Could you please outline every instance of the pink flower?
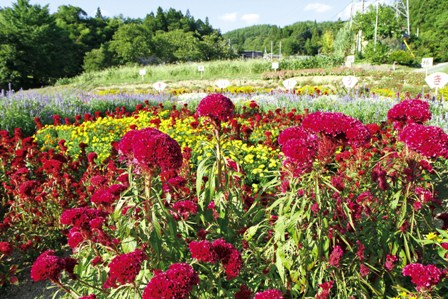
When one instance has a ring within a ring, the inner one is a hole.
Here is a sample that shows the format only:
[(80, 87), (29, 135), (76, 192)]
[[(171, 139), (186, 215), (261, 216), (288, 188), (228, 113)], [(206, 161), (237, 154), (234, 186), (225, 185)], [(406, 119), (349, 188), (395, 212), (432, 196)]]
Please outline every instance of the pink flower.
[(189, 298), (194, 285), (199, 285), (199, 278), (197, 274), (190, 265), (183, 263), (179, 263), (177, 264), (172, 264), (166, 272), (158, 272), (150, 281), (146, 287), (143, 294), (142, 299), (185, 299)]
[(416, 286), (417, 291), (429, 290), (433, 287), (438, 284), (441, 278), (443, 271), (434, 265), (430, 264), (426, 266), (418, 263), (412, 263), (414, 264), (409, 264), (404, 267), (402, 273), (405, 276), (411, 277), (411, 280)]
[(219, 122), (224, 121), (228, 121), (233, 115), (234, 109), (235, 107), (233, 103), (230, 99), (226, 97), (221, 94), (215, 93), (216, 94), (211, 94), (202, 99), (197, 108), (197, 112), (199, 116), (207, 116), (215, 121)]
[(434, 158), (443, 157), (448, 160), (448, 135), (441, 128), (432, 126), (426, 126), (419, 124), (411, 124), (407, 125), (399, 135), (400, 140), (405, 143), (407, 147), (419, 153), (428, 158)]
[(282, 294), (279, 290), (273, 289), (262, 292), (259, 292), (255, 294), (254, 299), (283, 299), (283, 295)]
[(429, 103), (427, 102), (416, 99), (409, 99), (401, 102), (392, 107), (388, 112), (387, 116), (389, 120), (394, 122), (394, 126), (399, 129), (403, 128), (406, 124), (417, 123), (423, 124), (426, 121), (431, 119), (431, 113), (429, 107)]
[(109, 269), (108, 277), (103, 287), (106, 288), (117, 288), (120, 284), (133, 283), (136, 277), (141, 269), (141, 264), (146, 257), (143, 251), (137, 249), (133, 252), (126, 254), (122, 254), (115, 257), (114, 258), (109, 265)]
[(304, 119), (302, 124), (303, 128), (317, 134), (322, 134), (332, 138), (334, 140), (349, 144), (353, 146), (362, 146), (370, 140), (370, 132), (366, 126), (356, 119), (338, 112), (322, 112), (318, 111), (307, 115)]
[(206, 262), (213, 263), (217, 262), (218, 258), (217, 254), (214, 250), (212, 245), (213, 244), (208, 241), (204, 240), (205, 241), (200, 241), (198, 242), (194, 241), (189, 244), (189, 247), (192, 257), (196, 259), (201, 262)]
[(185, 200), (183, 201), (177, 202), (173, 204), (173, 210), (175, 211), (170, 211), (174, 218), (174, 219), (178, 220), (183, 219), (183, 220), (187, 220), (190, 215), (194, 215), (196, 214), (198, 209), (198, 205), (194, 202), (190, 200)]
[(332, 252), (329, 257), (329, 264), (334, 267), (339, 267), (340, 263), (340, 261), (343, 255), (343, 251), (341, 247), (338, 245), (336, 246), (335, 246)]
[(370, 269), (366, 266), (363, 264), (361, 264), (360, 267), (360, 273), (362, 277), (363, 277), (367, 276), (370, 272)]
[(393, 270), (395, 266), (395, 262), (399, 260), (398, 259), (397, 257), (393, 255), (387, 254), (386, 258), (386, 262), (385, 262), (384, 266), (388, 271), (392, 271)]
[(90, 294), (90, 295), (79, 297), (79, 299), (95, 299), (97, 298), (95, 294)]

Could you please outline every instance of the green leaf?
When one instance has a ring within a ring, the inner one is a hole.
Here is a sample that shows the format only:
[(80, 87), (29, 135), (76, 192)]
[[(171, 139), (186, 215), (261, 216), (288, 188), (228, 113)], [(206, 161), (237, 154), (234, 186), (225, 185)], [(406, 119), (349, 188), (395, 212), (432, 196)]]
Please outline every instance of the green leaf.
[(137, 245), (137, 244), (136, 240), (132, 237), (131, 236), (126, 238), (122, 241), (122, 249), (124, 253), (128, 253), (132, 252), (136, 249)]
[(256, 233), (258, 229), (259, 225), (258, 225), (250, 227), (246, 230), (243, 237), (245, 238), (243, 239), (247, 241), (251, 240)]

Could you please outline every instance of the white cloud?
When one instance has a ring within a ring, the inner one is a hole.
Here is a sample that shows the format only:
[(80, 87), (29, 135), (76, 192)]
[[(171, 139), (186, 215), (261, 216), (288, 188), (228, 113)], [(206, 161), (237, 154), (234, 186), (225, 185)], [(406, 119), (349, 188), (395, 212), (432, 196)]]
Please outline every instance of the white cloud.
[(235, 22), (237, 19), (237, 13), (227, 13), (225, 14), (220, 16), (219, 19), (223, 21), (230, 22)]
[(323, 13), (328, 11), (332, 9), (332, 7), (328, 5), (319, 3), (311, 3), (305, 6), (305, 11), (313, 11), (317, 13)]
[(256, 14), (246, 14), (242, 16), (241, 19), (243, 21), (247, 24), (253, 24), (257, 23), (260, 19), (260, 15)]
[[(352, 4), (347, 5), (346, 8), (337, 15), (337, 18), (339, 18), (342, 20), (349, 20), (351, 14), (356, 15), (357, 12), (361, 12), (362, 10), (362, 5), (361, 1), (353, 4), (353, 11), (352, 8)], [(364, 6), (365, 11), (371, 6), (376, 6), (377, 1), (375, 0), (369, 0), (365, 1)], [(390, 4), (391, 2), (392, 1), (386, 0), (378, 0), (379, 4)]]

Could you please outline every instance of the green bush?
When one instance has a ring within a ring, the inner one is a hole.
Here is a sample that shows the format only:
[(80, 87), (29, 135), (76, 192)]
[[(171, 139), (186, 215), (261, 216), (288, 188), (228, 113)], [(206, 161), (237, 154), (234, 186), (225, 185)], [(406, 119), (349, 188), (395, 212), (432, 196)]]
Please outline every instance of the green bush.
[(390, 63), (394, 63), (395, 62), (401, 65), (412, 66), (416, 64), (416, 62), (415, 58), (410, 52), (402, 50), (397, 50), (390, 53), (388, 58), (388, 62)]

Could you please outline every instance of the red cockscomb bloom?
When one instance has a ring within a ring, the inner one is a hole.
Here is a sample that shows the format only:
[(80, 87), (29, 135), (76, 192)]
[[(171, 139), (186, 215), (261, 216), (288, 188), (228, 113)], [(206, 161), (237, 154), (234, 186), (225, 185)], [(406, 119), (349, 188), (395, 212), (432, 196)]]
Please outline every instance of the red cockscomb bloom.
[(133, 283), (136, 277), (141, 269), (141, 264), (146, 257), (143, 251), (137, 249), (133, 252), (126, 254), (119, 255), (114, 258), (109, 265), (109, 272), (108, 277), (103, 287), (106, 288), (117, 288), (120, 284)]
[(14, 249), (12, 245), (8, 242), (0, 242), (0, 253), (5, 255), (8, 256), (12, 253)]
[(253, 293), (246, 285), (242, 284), (240, 287), (239, 291), (234, 294), (234, 299), (246, 299), (251, 298)]
[(263, 292), (259, 292), (255, 294), (254, 299), (283, 299), (283, 295), (282, 294), (279, 290), (273, 289), (272, 290), (268, 290)]
[(448, 158), (448, 135), (441, 128), (433, 126), (426, 126), (419, 124), (411, 124), (407, 125), (399, 135), (400, 140), (405, 143), (407, 147), (419, 153), (428, 158), (436, 158), (441, 157)]
[(370, 139), (370, 133), (367, 127), (359, 120), (338, 112), (319, 112), (319, 111), (307, 115), (304, 119), (302, 124), (303, 128), (317, 134), (318, 133), (325, 135), (333, 140), (345, 143), (354, 146), (361, 146), (367, 143)]
[(100, 210), (84, 207), (82, 208), (76, 208), (65, 210), (62, 214), (60, 218), (60, 223), (66, 225), (72, 225), (75, 227), (87, 230), (90, 230), (90, 221), (96, 218), (101, 217), (105, 218), (108, 214), (105, 212)]
[(224, 266), (228, 281), (238, 276), (242, 266), (242, 259), (241, 255), (237, 249), (231, 244), (222, 239), (217, 239), (212, 243), (213, 249), (216, 253), (223, 266)]
[(73, 269), (76, 264), (76, 260), (71, 258), (64, 259), (54, 255), (54, 250), (47, 250), (39, 256), (33, 264), (31, 270), (31, 277), (35, 282), (49, 279), (53, 281), (59, 281), (59, 277), (62, 271), (66, 270), (69, 274), (73, 275)]
[(409, 264), (404, 267), (402, 273), (405, 276), (411, 277), (411, 280), (416, 286), (417, 291), (429, 290), (433, 287), (438, 284), (442, 276), (443, 272), (442, 270), (431, 264), (426, 266), (418, 263)]
[(226, 97), (221, 94), (215, 93), (216, 94), (211, 94), (202, 99), (197, 108), (197, 112), (199, 116), (207, 116), (214, 120), (218, 122), (224, 121), (228, 121), (233, 115), (234, 109), (235, 107), (233, 103), (230, 99)]
[(198, 209), (198, 205), (194, 202), (190, 200), (186, 200), (178, 202), (177, 202), (173, 204), (173, 210), (175, 211), (170, 211), (170, 212), (176, 220), (181, 220), (179, 219), (187, 220), (190, 215), (194, 215), (196, 214)]
[(205, 262), (214, 263), (218, 261), (218, 256), (216, 252), (214, 250), (211, 242), (205, 240), (203, 241), (193, 241), (189, 243), (189, 249), (193, 258), (194, 258), (201, 262)]
[(146, 287), (143, 294), (142, 299), (186, 299), (189, 297), (194, 285), (199, 285), (199, 278), (197, 274), (189, 264), (183, 263), (177, 263), (170, 266), (166, 272), (158, 272), (150, 281)]
[(423, 124), (426, 121), (431, 119), (431, 113), (429, 107), (429, 103), (427, 102), (416, 99), (409, 99), (401, 102), (392, 107), (388, 112), (387, 116), (390, 121), (394, 122), (394, 126), (398, 129), (403, 128), (406, 124), (417, 123)]
[(120, 154), (126, 156), (128, 160), (134, 163), (144, 171), (150, 171), (158, 167), (163, 171), (173, 169), (179, 169), (182, 165), (182, 154), (180, 146), (176, 141), (166, 134), (151, 128), (147, 128), (136, 131), (130, 131), (123, 136), (118, 145), (118, 150)]
[(319, 287), (323, 290), (318, 294), (316, 295), (316, 299), (325, 299), (329, 298), (331, 289), (333, 287), (334, 283), (334, 281), (329, 281), (321, 284), (319, 284)]

